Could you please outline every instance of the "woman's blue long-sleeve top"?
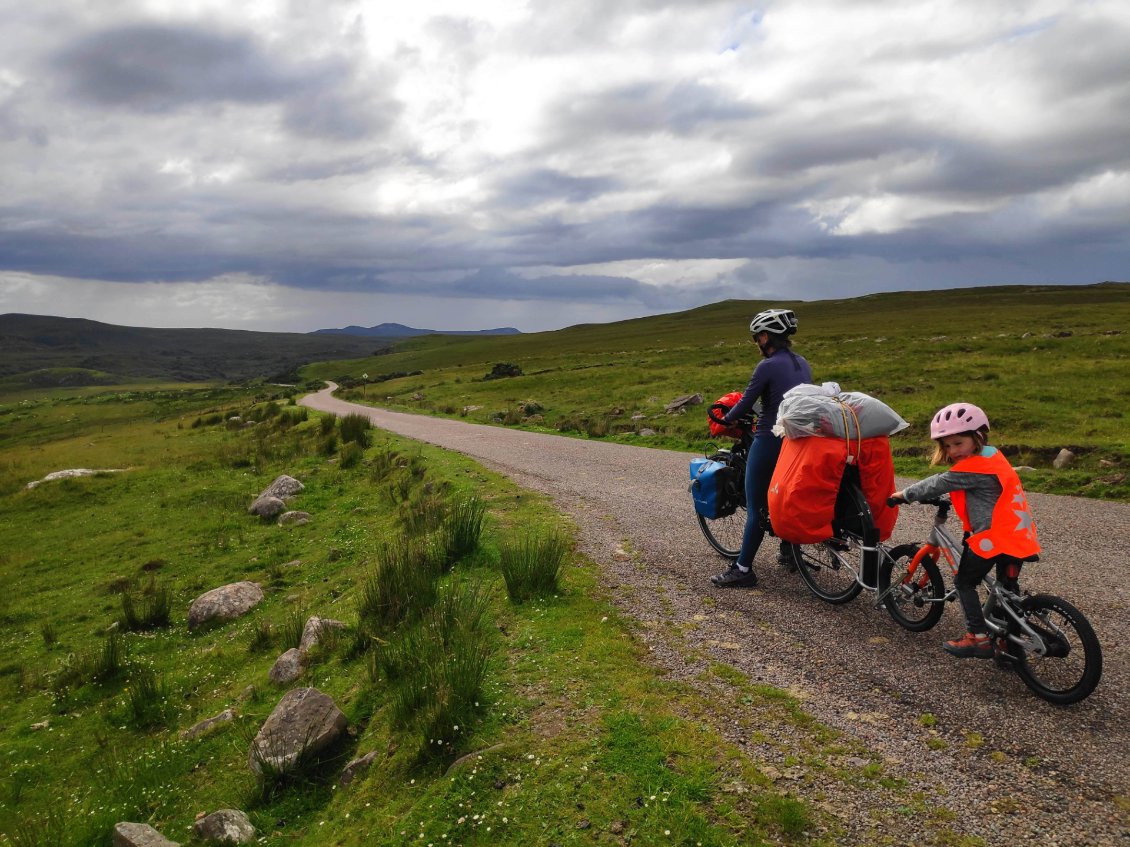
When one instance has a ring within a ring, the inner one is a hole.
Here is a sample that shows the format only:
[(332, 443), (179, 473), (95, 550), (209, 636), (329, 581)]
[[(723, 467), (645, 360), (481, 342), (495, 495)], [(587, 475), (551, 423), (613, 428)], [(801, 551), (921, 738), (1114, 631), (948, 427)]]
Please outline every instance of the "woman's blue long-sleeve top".
[(724, 419), (728, 426), (746, 415), (758, 399), (762, 401), (762, 409), (757, 422), (756, 433), (769, 433), (776, 422), (779, 407), (785, 393), (795, 386), (812, 382), (811, 370), (807, 361), (789, 348), (777, 350), (770, 356), (762, 360), (754, 370), (749, 383), (740, 401), (727, 412)]

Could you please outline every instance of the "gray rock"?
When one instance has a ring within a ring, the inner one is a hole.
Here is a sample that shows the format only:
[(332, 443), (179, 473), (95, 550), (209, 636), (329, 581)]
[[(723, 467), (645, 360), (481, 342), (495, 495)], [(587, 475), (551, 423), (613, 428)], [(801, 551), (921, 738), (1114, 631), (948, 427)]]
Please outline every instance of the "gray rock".
[(337, 620), (320, 618), (315, 616), (308, 619), (305, 625), (300, 641), (299, 650), (306, 651), (317, 644), (321, 634), (328, 629), (345, 629), (346, 623)]
[(269, 680), (276, 685), (285, 685), (298, 679), (305, 672), (305, 652), (296, 648), (291, 648), (279, 656), (269, 673)]
[(355, 759), (348, 763), (343, 770), (339, 778), (339, 784), (343, 786), (349, 785), (358, 776), (369, 768), (377, 756), (377, 751), (371, 751), (364, 756)]
[(167, 839), (158, 831), (147, 824), (128, 822), (115, 823), (112, 835), (112, 847), (180, 847), (179, 843)]
[(1077, 456), (1072, 451), (1066, 448), (1062, 448), (1056, 457), (1053, 461), (1053, 467), (1057, 469), (1061, 469), (1070, 465)]
[(696, 393), (691, 395), (686, 395), (679, 397), (667, 404), (666, 411), (671, 413), (683, 410), (689, 406), (698, 405), (703, 403), (703, 398), (701, 394)]
[(220, 587), (207, 592), (194, 600), (188, 612), (188, 626), (191, 631), (204, 623), (226, 622), (237, 618), (245, 614), (262, 600), (264, 596), (260, 586), (254, 582), (245, 581)]
[(184, 730), (180, 734), (180, 738), (184, 740), (191, 740), (209, 734), (219, 727), (234, 720), (235, 716), (234, 710), (229, 708), (214, 716), (201, 721), (189, 728)]
[(652, 429), (648, 428), (641, 428), (638, 433), (639, 436), (644, 437), (648, 437), (656, 435), (656, 431)]
[(298, 688), (287, 692), (260, 729), (252, 743), (249, 755), (249, 768), (262, 775), (265, 769), (279, 773), (294, 771), (306, 757), (315, 755), (340, 739), (347, 727), (347, 719), (330, 697), (314, 688)]
[(286, 504), (281, 498), (271, 495), (261, 495), (248, 507), (248, 512), (265, 519), (273, 518), (286, 510)]
[(285, 512), (279, 516), (277, 523), (281, 526), (290, 525), (304, 525), (309, 523), (311, 516), (308, 512), (292, 510)]
[(272, 496), (280, 498), (285, 498), (293, 496), (304, 490), (304, 485), (296, 479), (290, 476), (284, 474), (276, 478), (259, 496)]
[(193, 826), (193, 833), (196, 838), (215, 844), (233, 845), (253, 843), (256, 835), (256, 830), (245, 813), (239, 810), (223, 809), (215, 812), (195, 822)]

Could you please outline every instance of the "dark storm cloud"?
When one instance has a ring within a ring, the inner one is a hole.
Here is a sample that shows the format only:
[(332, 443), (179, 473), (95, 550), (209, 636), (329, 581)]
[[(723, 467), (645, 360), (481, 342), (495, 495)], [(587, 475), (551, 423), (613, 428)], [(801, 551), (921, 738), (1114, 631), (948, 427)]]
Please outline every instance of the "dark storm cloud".
[(575, 203), (584, 201), (621, 187), (619, 181), (612, 177), (581, 177), (546, 168), (535, 168), (504, 176), (494, 186), (498, 200), (508, 206), (527, 206), (550, 200), (565, 201)]
[(55, 61), (71, 92), (81, 99), (108, 106), (122, 107), (143, 111), (168, 111), (190, 103), (231, 101), (246, 103), (264, 103), (283, 99), (300, 77), (279, 69), (247, 34), (223, 34), (196, 27), (137, 24), (87, 34), (59, 52)]
[(389, 127), (401, 108), (386, 91), (387, 80), (362, 81), (350, 61), (336, 58), (298, 63), (270, 52), (248, 33), (215, 31), (196, 25), (171, 26), (145, 23), (107, 29), (82, 36), (56, 54), (53, 61), (70, 96), (84, 103), (152, 114), (171, 112), (187, 107), (210, 104), (277, 105), (284, 107), (283, 124), (296, 135), (344, 140), (357, 139)]
[(643, 284), (633, 279), (621, 277), (584, 275), (552, 276), (524, 278), (503, 269), (482, 269), (451, 284), (447, 290), (456, 296), (488, 296), (495, 299), (542, 300), (578, 300), (584, 302), (594, 302), (638, 300)]

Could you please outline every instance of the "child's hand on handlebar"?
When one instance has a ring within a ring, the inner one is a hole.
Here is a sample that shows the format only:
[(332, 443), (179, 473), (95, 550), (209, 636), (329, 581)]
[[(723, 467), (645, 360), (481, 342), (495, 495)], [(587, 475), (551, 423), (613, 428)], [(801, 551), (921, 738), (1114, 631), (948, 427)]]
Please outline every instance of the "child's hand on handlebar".
[(910, 501), (906, 499), (903, 491), (897, 491), (888, 497), (887, 501), (887, 505), (892, 507), (898, 505), (905, 504)]

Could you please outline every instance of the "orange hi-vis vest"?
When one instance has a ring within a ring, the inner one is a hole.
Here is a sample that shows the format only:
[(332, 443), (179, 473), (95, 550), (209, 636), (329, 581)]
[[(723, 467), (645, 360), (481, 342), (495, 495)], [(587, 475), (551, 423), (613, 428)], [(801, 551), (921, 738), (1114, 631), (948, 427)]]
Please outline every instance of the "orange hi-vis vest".
[[(1018, 476), (1002, 453), (998, 451), (990, 456), (973, 455), (958, 462), (950, 469), (955, 472), (990, 474), (996, 476), (1002, 487), (1002, 492), (993, 509), (991, 524), (987, 530), (972, 535), (966, 540), (970, 550), (983, 559), (1005, 554), (1022, 560), (1040, 552), (1035, 524)], [(951, 500), (966, 532), (972, 531), (968, 516), (965, 490), (955, 490), (950, 493)]]

